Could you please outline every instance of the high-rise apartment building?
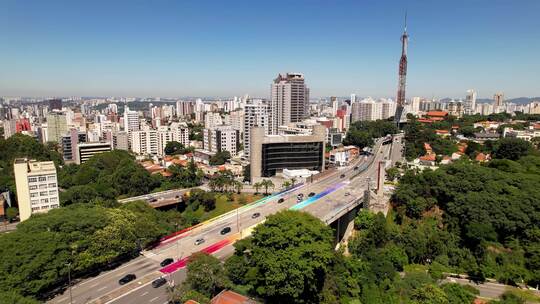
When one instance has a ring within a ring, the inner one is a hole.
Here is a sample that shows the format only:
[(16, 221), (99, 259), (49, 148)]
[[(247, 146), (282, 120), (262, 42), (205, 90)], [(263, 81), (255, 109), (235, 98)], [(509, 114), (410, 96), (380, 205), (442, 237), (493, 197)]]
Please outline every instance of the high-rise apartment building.
[(236, 156), (238, 151), (237, 150), (240, 133), (239, 131), (234, 129), (230, 126), (221, 126), (213, 129), (204, 129), (203, 133), (204, 135), (203, 145), (203, 149), (215, 153), (224, 151), (228, 151), (231, 156)]
[(159, 147), (158, 144), (158, 132), (155, 130), (149, 129), (144, 130), (132, 131), (131, 136), (131, 150), (135, 153), (141, 155), (157, 155)]
[(116, 132), (112, 132), (112, 148), (116, 150), (129, 150), (129, 140), (128, 135), (126, 131), (114, 131)]
[(82, 142), (87, 142), (87, 135), (85, 132), (81, 132), (75, 128), (71, 128), (66, 135), (63, 136), (61, 143), (62, 147), (63, 157), (65, 161), (75, 161), (77, 156), (77, 145)]
[(189, 116), (194, 113), (194, 105), (192, 101), (186, 101), (178, 100), (176, 103), (176, 113), (177, 117), (185, 117)]
[(504, 94), (501, 92), (494, 94), (494, 107), (502, 107), (504, 102)]
[(130, 146), (131, 146), (131, 132), (136, 131), (140, 130), (139, 118), (139, 114), (137, 111), (133, 111), (129, 110), (129, 108), (126, 104), (124, 111), (124, 129), (128, 134), (128, 138)]
[(277, 134), (278, 127), (282, 125), (286, 125), (292, 122), (299, 122), (308, 117), (309, 111), (309, 90), (306, 85), (303, 74), (297, 73), (287, 73), (285, 74), (279, 74), (272, 84), (271, 87), (271, 97), (270, 110), (271, 114), (270, 129), (271, 134)]
[(167, 144), (168, 143), (173, 141), (174, 136), (174, 132), (170, 130), (169, 131), (169, 127), (163, 126), (157, 129), (157, 145), (158, 143), (157, 154), (159, 156), (163, 156), (165, 153), (165, 148)]
[(67, 120), (66, 113), (58, 111), (54, 111), (47, 114), (47, 137), (48, 141), (53, 141), (61, 144), (62, 137), (68, 132), (67, 125)]
[(176, 141), (182, 144), (186, 147), (190, 145), (189, 134), (189, 128), (188, 128), (186, 123), (173, 122), (169, 127), (169, 128), (173, 133), (173, 141)]
[(14, 170), (17, 193), (17, 197), (21, 222), (27, 219), (34, 213), (42, 213), (59, 207), (59, 199), (56, 168), (52, 161), (47, 161), (41, 162), (20, 158), (14, 160)]
[(249, 100), (244, 107), (243, 139), (244, 152), (244, 156), (249, 160), (250, 148), (250, 139), (251, 129), (254, 127), (260, 127), (264, 128), (266, 134), (270, 134), (270, 106), (261, 100)]
[(471, 89), (469, 89), (468, 91), (467, 89), (464, 107), (464, 114), (471, 115), (475, 114), (476, 110), (476, 102), (477, 94), (475, 90)]
[(220, 113), (216, 112), (206, 112), (204, 118), (205, 116), (205, 128), (211, 129), (215, 127), (219, 126), (223, 124), (223, 121)]

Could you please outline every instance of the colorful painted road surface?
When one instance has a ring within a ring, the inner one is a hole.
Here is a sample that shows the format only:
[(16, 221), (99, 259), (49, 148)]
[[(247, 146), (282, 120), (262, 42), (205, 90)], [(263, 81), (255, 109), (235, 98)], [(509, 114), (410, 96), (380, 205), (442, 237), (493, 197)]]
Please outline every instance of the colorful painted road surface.
[[(300, 202), (289, 208), (291, 210), (299, 210), (304, 208), (327, 195), (345, 186), (351, 182), (345, 181), (337, 184), (301, 202)], [(226, 239), (219, 241), (205, 248), (200, 251), (208, 254), (212, 254), (237, 241), (241, 237), (237, 234), (231, 236)], [(187, 266), (190, 256), (188, 256), (173, 263), (159, 270), (165, 274), (169, 274), (177, 271)], [(276, 197), (288, 193), (293, 189), (289, 189), (273, 196)], [(271, 197), (266, 197), (265, 203)], [(185, 232), (183, 233), (189, 232), (189, 230)]]
[[(200, 251), (208, 254), (212, 254), (235, 242), (235, 241), (239, 239), (239, 235), (234, 235), (222, 240), (217, 242), (205, 248)], [(169, 274), (174, 272), (187, 266), (190, 256), (189, 256), (178, 260), (178, 261), (167, 266), (159, 270), (165, 274)]]
[(194, 229), (216, 221), (224, 218), (229, 217), (235, 216), (237, 212), (243, 212), (257, 207), (265, 204), (275, 199), (285, 196), (290, 193), (295, 191), (300, 188), (304, 186), (304, 184), (300, 183), (291, 188), (263, 198), (244, 206), (238, 208), (221, 215), (192, 226), (173, 233), (169, 235), (165, 236), (161, 238), (159, 243), (156, 248), (172, 243), (189, 235), (190, 232)]

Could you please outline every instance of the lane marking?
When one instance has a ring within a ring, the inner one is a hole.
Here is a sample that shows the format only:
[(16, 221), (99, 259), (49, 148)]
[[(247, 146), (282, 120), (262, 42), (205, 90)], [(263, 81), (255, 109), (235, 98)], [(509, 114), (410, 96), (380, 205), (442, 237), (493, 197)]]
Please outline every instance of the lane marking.
[(148, 302), (153, 302), (161, 297), (159, 296), (153, 298)]
[(140, 295), (142, 297), (148, 294), (150, 292), (147, 291), (145, 292), (144, 293)]
[(101, 291), (108, 288), (108, 286), (104, 286), (98, 289), (97, 290), (97, 291)]

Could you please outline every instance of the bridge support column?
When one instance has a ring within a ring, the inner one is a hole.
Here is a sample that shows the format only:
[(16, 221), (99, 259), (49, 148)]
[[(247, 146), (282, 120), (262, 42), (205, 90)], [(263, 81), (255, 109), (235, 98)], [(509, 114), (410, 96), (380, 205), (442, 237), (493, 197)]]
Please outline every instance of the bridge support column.
[(383, 194), (384, 188), (385, 174), (386, 165), (386, 161), (379, 161), (378, 167), (377, 184), (377, 195), (380, 196)]

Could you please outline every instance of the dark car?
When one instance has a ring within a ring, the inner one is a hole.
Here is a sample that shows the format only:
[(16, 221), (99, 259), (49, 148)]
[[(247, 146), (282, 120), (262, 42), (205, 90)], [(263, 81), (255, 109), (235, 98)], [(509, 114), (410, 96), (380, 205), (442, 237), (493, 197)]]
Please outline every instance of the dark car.
[(163, 267), (164, 267), (174, 262), (175, 261), (171, 258), (167, 258), (165, 259), (159, 264)]
[(277, 202), (279, 204), (284, 202), (284, 198), (280, 198)]
[(345, 174), (341, 174), (340, 177), (340, 178), (344, 178), (345, 176)]
[(312, 197), (316, 194), (313, 192), (312, 192), (308, 194), (308, 197)]
[(119, 284), (122, 285), (123, 285), (132, 281), (136, 279), (136, 275), (134, 274), (127, 274), (119, 280)]
[(356, 166), (352, 169), (357, 170), (360, 168), (357, 166)]
[(148, 201), (152, 202), (156, 202), (157, 200), (157, 198), (153, 198)]
[(258, 212), (254, 213), (253, 212), (252, 217), (253, 219), (258, 218), (260, 215), (260, 213)]
[(165, 284), (168, 281), (164, 278), (160, 278), (158, 279), (157, 279), (152, 282), (152, 286), (153, 288), (157, 288)]
[(231, 230), (231, 228), (230, 227), (226, 227), (222, 229), (220, 233), (222, 234), (220, 235), (224, 235), (230, 232)]

